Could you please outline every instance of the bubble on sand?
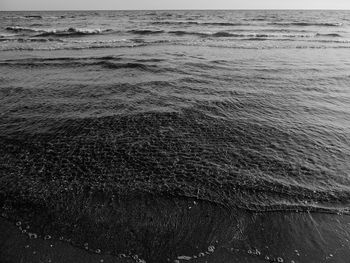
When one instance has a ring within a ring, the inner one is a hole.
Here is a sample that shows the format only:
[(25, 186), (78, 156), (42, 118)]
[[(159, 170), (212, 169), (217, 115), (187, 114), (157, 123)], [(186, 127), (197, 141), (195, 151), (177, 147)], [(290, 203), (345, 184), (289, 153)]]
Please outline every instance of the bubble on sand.
[(200, 257), (204, 257), (205, 255), (203, 252), (199, 253), (198, 257), (199, 256)]
[(277, 262), (282, 263), (284, 262), (283, 258), (279, 257), (277, 258)]
[(29, 238), (32, 239), (36, 239), (38, 237), (36, 233), (28, 233)]
[(51, 236), (49, 235), (47, 235), (43, 238), (46, 240), (52, 239), (51, 238)]
[(209, 246), (208, 248), (208, 252), (214, 253), (213, 252), (215, 251), (215, 247), (213, 246)]
[(101, 250), (100, 249), (96, 249), (95, 252), (95, 253), (100, 254), (101, 252)]
[(16, 221), (16, 226), (19, 227), (21, 226), (21, 222), (19, 220), (17, 223)]
[(88, 243), (84, 243), (84, 247), (87, 251), (88, 249)]

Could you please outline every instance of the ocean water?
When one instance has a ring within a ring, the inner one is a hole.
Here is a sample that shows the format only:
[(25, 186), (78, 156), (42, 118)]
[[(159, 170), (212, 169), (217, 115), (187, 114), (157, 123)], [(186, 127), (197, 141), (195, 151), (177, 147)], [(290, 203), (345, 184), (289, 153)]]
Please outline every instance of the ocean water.
[(0, 209), (3, 217), (22, 229), (24, 225), (31, 227), (23, 235), (55, 238), (98, 254), (149, 262), (185, 261), (202, 262), (348, 262), (350, 252), (350, 11), (62, 11), (58, 12), (0, 12)]

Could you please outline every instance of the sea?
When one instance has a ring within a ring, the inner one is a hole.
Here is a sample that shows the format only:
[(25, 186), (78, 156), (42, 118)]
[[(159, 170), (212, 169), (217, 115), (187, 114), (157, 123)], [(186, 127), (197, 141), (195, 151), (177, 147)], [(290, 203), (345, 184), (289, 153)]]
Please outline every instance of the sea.
[[(350, 252), (350, 11), (217, 10), (155, 11), (62, 11), (0, 12), (0, 226), (14, 226), (14, 231), (0, 239), (0, 262), (196, 262), (287, 262), (292, 263), (349, 262)], [(46, 245), (55, 245), (52, 251)]]

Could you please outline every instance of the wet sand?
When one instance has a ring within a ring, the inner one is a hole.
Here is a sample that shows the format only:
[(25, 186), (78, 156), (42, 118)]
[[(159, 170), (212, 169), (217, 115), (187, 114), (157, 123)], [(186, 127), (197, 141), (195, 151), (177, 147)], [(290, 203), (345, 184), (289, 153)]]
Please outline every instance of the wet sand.
[(5, 263), (14, 263), (23, 262), (27, 263), (50, 262), (67, 263), (65, 262), (86, 263), (94, 262), (99, 263), (107, 263), (111, 262), (116, 263), (120, 263), (135, 262), (135, 260), (108, 255), (100, 255), (96, 253), (92, 253), (83, 249), (73, 246), (67, 242), (62, 241), (55, 239), (46, 240), (40, 237), (36, 238), (29, 238), (29, 236), (21, 231), (15, 224), (3, 218), (0, 218), (0, 262)]
[[(143, 262), (246, 262), (250, 263), (261, 262), (333, 262), (346, 263), (350, 255), (349, 216), (341, 214), (328, 214), (304, 212), (271, 212), (259, 213), (233, 209), (208, 202), (199, 201), (194, 199), (182, 199), (169, 197), (135, 196), (120, 199), (113, 204), (103, 203), (103, 197), (98, 201), (76, 219), (75, 224), (67, 226), (67, 221), (53, 217), (45, 222), (38, 211), (29, 220), (20, 222), (2, 218), (0, 222), (1, 232), (1, 262)], [(48, 211), (41, 211), (43, 215)]]

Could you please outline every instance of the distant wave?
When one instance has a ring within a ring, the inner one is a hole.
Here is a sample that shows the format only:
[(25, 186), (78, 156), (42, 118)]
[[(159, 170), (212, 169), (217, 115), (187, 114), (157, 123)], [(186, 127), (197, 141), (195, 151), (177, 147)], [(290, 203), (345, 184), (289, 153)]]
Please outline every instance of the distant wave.
[(102, 57), (92, 57), (72, 58), (68, 57), (50, 58), (39, 58), (25, 59), (9, 60), (1, 61), (0, 65), (9, 66), (36, 67), (77, 67), (96, 66), (100, 66), (104, 68), (111, 69), (133, 69), (141, 71), (156, 72), (161, 72), (167, 69), (161, 67), (153, 62), (159, 62), (159, 60), (153, 60), (155, 59), (138, 61), (133, 60), (124, 62), (120, 62), (121, 58), (116, 56), (104, 56)]
[[(255, 24), (250, 23), (230, 22), (211, 22), (189, 21), (154, 21), (156, 22), (152, 22), (152, 24), (163, 25), (197, 25), (228, 26), (246, 26), (257, 25)], [(339, 27), (343, 25), (342, 23), (338, 23), (322, 22), (318, 23), (306, 22), (271, 22), (266, 24), (268, 25), (285, 26), (314, 26), (335, 27)]]
[(186, 35), (191, 35), (204, 36), (208, 36), (209, 34), (197, 32), (186, 31), (180, 30), (173, 30), (175, 31), (170, 31), (167, 33), (172, 34), (179, 36)]
[(27, 20), (31, 19), (35, 20), (36, 19), (62, 19), (67, 17), (63, 15), (55, 16), (50, 16), (34, 15), (26, 15), (24, 16), (8, 16), (5, 18), (10, 19), (27, 19)]
[(204, 37), (243, 37), (248, 35), (242, 34), (238, 34), (226, 32), (225, 31), (219, 32), (207, 32), (209, 33), (203, 32), (199, 32), (187, 31), (178, 30), (174, 31), (170, 31), (167, 33), (172, 34), (179, 36), (186, 35), (192, 35)]
[(63, 42), (63, 40), (58, 38), (0, 38), (0, 41), (17, 42)]
[(342, 23), (331, 23), (327, 22), (323, 23), (303, 22), (272, 22), (274, 23), (269, 23), (269, 25), (286, 26), (308, 26), (333, 27), (339, 27), (343, 25)]
[(242, 20), (249, 21), (265, 21), (268, 19), (266, 18), (246, 18)]
[(131, 30), (127, 32), (130, 33), (142, 35), (146, 35), (157, 34), (164, 33), (164, 31), (162, 30)]
[(286, 37), (295, 38), (299, 37), (304, 38), (312, 37), (312, 35), (308, 34), (271, 34), (251, 33), (245, 33), (247, 34), (241, 33), (235, 33), (223, 31), (215, 32), (200, 32), (186, 31), (179, 30), (175, 31), (171, 31), (167, 32), (170, 34), (174, 34), (179, 36), (186, 35), (194, 35), (204, 37), (219, 37), (217, 38), (224, 37), (229, 37), (242, 38), (246, 37), (261, 38), (269, 38)]
[(90, 35), (101, 34), (106, 32), (110, 32), (113, 30), (109, 29), (104, 30), (98, 29), (84, 29), (74, 28), (70, 28), (66, 30), (57, 30), (44, 32), (37, 35), (38, 36), (77, 36)]
[(189, 21), (154, 21), (156, 22), (152, 22), (152, 24), (165, 25), (186, 25), (205, 25), (222, 26), (235, 26), (250, 25), (248, 24), (241, 23), (225, 22), (207, 22)]
[(6, 27), (6, 30), (18, 33), (19, 32), (29, 32), (36, 33), (36, 36), (77, 36), (88, 35), (101, 34), (106, 32), (110, 32), (113, 30), (109, 29), (102, 30), (100, 29), (78, 28), (73, 28), (73, 27), (66, 29), (60, 30), (62, 29), (43, 29), (24, 27), (16, 26), (12, 26), (14, 27)]
[(320, 36), (333, 37), (343, 37), (339, 34), (335, 33), (330, 33), (326, 34), (328, 33), (325, 34), (317, 33), (316, 36)]
[(1, 47), (0, 45), (0, 50), (3, 51), (43, 51), (64, 50), (78, 50), (97, 49), (118, 48), (132, 48), (146, 46), (149, 44), (131, 44), (117, 45), (109, 43), (105, 43), (107, 44), (93, 44), (85, 46), (53, 46), (55, 47), (49, 46), (43, 46), (37, 47), (27, 46), (29, 45), (24, 46), (16, 47), (18, 46), (12, 47)]
[(43, 17), (39, 15), (27, 15), (23, 17), (28, 18), (42, 19)]
[(0, 34), (0, 38), (4, 38), (16, 36), (16, 34)]
[(161, 71), (161, 67), (160, 69), (157, 65), (151, 64), (153, 65), (148, 64), (133, 62), (129, 62), (123, 63), (119, 62), (117, 63), (109, 61), (102, 61), (96, 64), (99, 65), (100, 65), (106, 68), (113, 69), (135, 69), (139, 70), (144, 71), (156, 72)]
[(16, 32), (38, 32), (43, 30), (38, 29), (25, 27), (15, 26), (9, 26), (11, 27), (6, 27), (6, 30)]

